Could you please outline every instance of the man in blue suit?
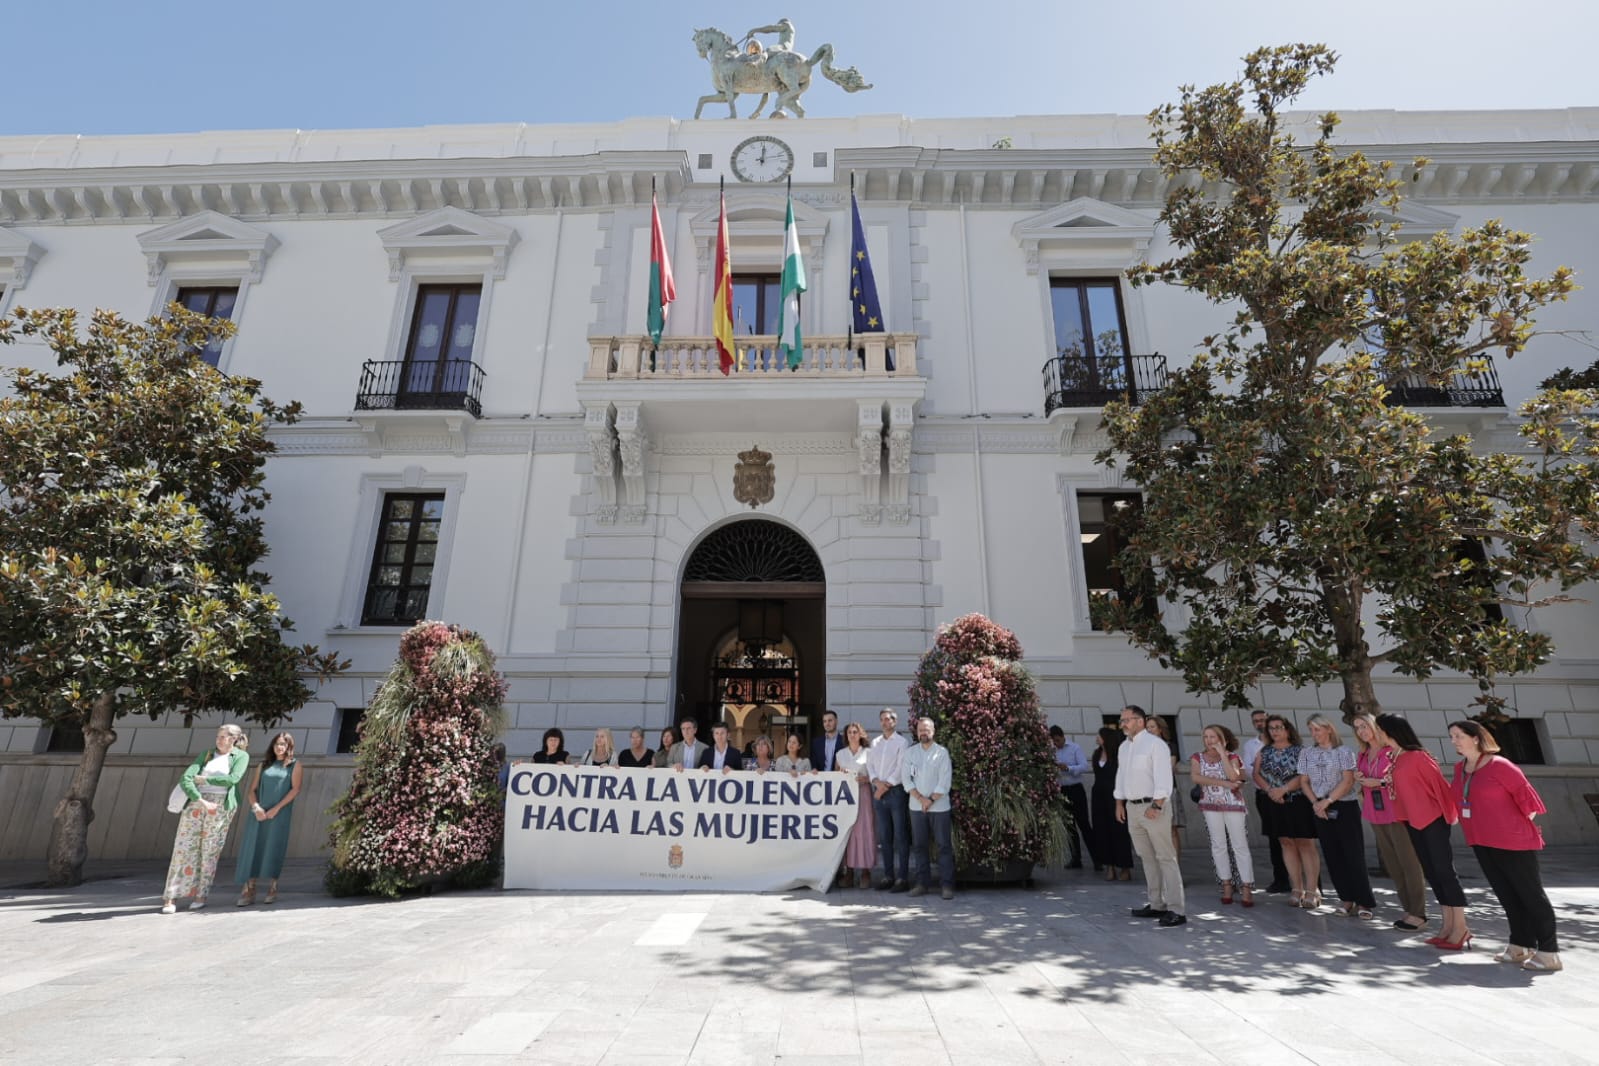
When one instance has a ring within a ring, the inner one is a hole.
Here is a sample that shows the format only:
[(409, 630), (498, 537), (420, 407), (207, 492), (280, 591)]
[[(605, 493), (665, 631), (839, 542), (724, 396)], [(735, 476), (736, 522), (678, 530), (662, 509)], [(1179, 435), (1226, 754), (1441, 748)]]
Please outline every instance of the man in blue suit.
[(823, 735), (813, 738), (810, 743), (810, 762), (812, 770), (823, 772), (835, 770), (834, 760), (838, 749), (844, 746), (844, 741), (837, 729), (837, 715), (832, 709), (826, 709), (822, 714)]
[(729, 744), (727, 726), (718, 723), (713, 729), (714, 744), (701, 753), (698, 765), (700, 769), (719, 770), (725, 772), (742, 769), (742, 758), (738, 750)]

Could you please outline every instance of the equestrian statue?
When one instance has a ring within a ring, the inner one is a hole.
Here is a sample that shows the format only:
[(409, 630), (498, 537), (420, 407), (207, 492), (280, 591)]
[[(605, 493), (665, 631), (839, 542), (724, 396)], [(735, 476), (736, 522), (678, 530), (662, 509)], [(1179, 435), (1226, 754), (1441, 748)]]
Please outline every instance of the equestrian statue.
[[(761, 98), (750, 118), (758, 118), (770, 95), (777, 94), (770, 117), (783, 118), (789, 110), (798, 118), (806, 115), (797, 98), (810, 87), (812, 68), (820, 63), (824, 77), (852, 93), (872, 88), (854, 67), (839, 70), (830, 65), (834, 54), (831, 44), (824, 44), (809, 58), (793, 50), (794, 28), (790, 19), (782, 18), (775, 24), (752, 29), (738, 42), (717, 28), (696, 29), (693, 39), (700, 56), (710, 62), (715, 93), (699, 98), (694, 118), (699, 119), (706, 103), (726, 102), (730, 118), (737, 118), (735, 102), (738, 95), (760, 93)], [(776, 34), (779, 40), (768, 48), (755, 39), (756, 34)]]

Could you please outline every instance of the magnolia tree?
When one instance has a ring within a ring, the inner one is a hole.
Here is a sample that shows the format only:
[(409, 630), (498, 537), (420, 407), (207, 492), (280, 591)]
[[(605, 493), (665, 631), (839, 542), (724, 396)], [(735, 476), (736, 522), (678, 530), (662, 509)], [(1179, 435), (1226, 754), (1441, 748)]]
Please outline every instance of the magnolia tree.
[(937, 726), (936, 740), (950, 751), (953, 777), (950, 794), (956, 861), (965, 870), (998, 873), (1014, 862), (1059, 864), (1065, 855), (1070, 814), (1057, 785), (1057, 769), (1045, 719), (1040, 710), (1032, 677), (1021, 665), (1022, 649), (1013, 633), (975, 612), (940, 628), (933, 648), (924, 655), (909, 691), (912, 733), (917, 719), (929, 716)]
[(7, 718), (28, 717), (83, 734), (83, 754), (54, 815), (48, 854), (49, 880), (58, 886), (80, 883), (97, 784), (120, 717), (135, 713), (156, 720), (172, 712), (189, 724), (200, 714), (219, 711), (271, 727), (310, 698), (306, 679), (326, 677), (347, 665), (284, 638), (290, 626), (258, 565), (267, 552), (261, 515), (268, 502), (263, 467), (275, 449), (266, 432), (271, 424), (294, 422), (299, 406), (278, 407), (261, 394), (259, 381), (222, 374), (196, 357), (206, 346), (231, 335), (232, 325), (174, 308), (170, 317), (135, 324), (103, 310), (94, 314), (85, 332), (72, 310), (18, 310), (0, 320), (0, 344), (46, 348), (62, 372), (22, 368), (0, 371), (13, 390), (0, 401), (0, 712)]
[(348, 792), (333, 806), (333, 859), (326, 883), (338, 895), (369, 893), (392, 896), (440, 882), (478, 888), (493, 882), (503, 830), (503, 798), (498, 788), (492, 744), (501, 727), (506, 684), (494, 668), (495, 658), (477, 634), (442, 622), (422, 621), (404, 634), (396, 662), (361, 721), (354, 779)]
[[(1302, 144), (1284, 108), (1336, 61), (1324, 46), (1294, 45), (1254, 52), (1237, 82), (1181, 91), (1180, 102), (1153, 111), (1155, 161), (1174, 184), (1160, 217), (1182, 255), (1131, 271), (1134, 285), (1171, 284), (1198, 293), (1233, 312), (1226, 327), (1200, 344), (1191, 366), (1172, 373), (1168, 389), (1104, 412), (1111, 445), (1098, 461), (1118, 465), (1143, 489), (1143, 503), (1124, 522), (1127, 544), (1117, 561), (1130, 594), (1105, 606), (1104, 618), (1198, 690), (1247, 706), (1249, 688), (1266, 675), (1297, 685), (1340, 680), (1345, 716), (1379, 711), (1371, 676), (1381, 666), (1420, 678), (1443, 666), (1481, 680), (1536, 668), (1552, 653), (1549, 636), (1495, 617), (1488, 604), (1543, 607), (1599, 573), (1589, 552), (1599, 521), (1593, 392), (1547, 391), (1520, 408), (1521, 450), (1488, 452), (1435, 420), (1390, 402), (1394, 386), (1409, 382), (1441, 389), (1483, 368), (1490, 354), (1515, 357), (1534, 335), (1533, 314), (1575, 288), (1569, 269), (1529, 275), (1531, 237), (1496, 222), (1406, 243), (1397, 234), (1402, 172), (1335, 144), (1338, 116), (1321, 115)], [(1162, 616), (1145, 601), (1152, 595), (1168, 608)]]

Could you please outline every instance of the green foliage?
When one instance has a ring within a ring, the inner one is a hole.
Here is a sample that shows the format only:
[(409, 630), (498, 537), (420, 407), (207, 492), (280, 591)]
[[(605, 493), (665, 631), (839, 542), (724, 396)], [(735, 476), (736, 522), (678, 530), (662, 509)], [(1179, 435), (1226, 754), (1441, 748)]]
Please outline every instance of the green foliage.
[(1540, 389), (1577, 390), (1599, 390), (1599, 359), (1581, 371), (1569, 367), (1562, 369), (1540, 383)]
[[(1134, 285), (1176, 284), (1236, 310), (1228, 328), (1203, 340), (1190, 367), (1173, 372), (1167, 391), (1105, 409), (1111, 445), (1097, 459), (1124, 468), (1145, 491), (1143, 510), (1125, 518), (1129, 545), (1117, 561), (1130, 588), (1152, 588), (1169, 611), (1147, 618), (1136, 598), (1106, 604), (1104, 617), (1199, 691), (1219, 693), (1231, 704), (1248, 705), (1247, 689), (1266, 675), (1298, 685), (1343, 679), (1346, 713), (1376, 709), (1370, 671), (1381, 662), (1419, 678), (1442, 666), (1482, 678), (1534, 669), (1551, 655), (1549, 637), (1483, 618), (1485, 604), (1547, 605), (1599, 571), (1580, 544), (1599, 533), (1595, 469), (1599, 423), (1581, 416), (1593, 394), (1549, 392), (1522, 408), (1527, 449), (1518, 454), (1482, 454), (1469, 437), (1445, 434), (1428, 418), (1386, 402), (1390, 385), (1401, 379), (1442, 386), (1496, 352), (1513, 358), (1534, 335), (1533, 312), (1575, 288), (1566, 267), (1540, 279), (1525, 273), (1531, 239), (1492, 220), (1460, 234), (1402, 243), (1394, 219), (1403, 183), (1390, 165), (1335, 146), (1336, 114), (1318, 118), (1311, 144), (1301, 145), (1282, 109), (1336, 62), (1323, 46), (1297, 45), (1253, 52), (1241, 80), (1200, 90), (1184, 86), (1180, 101), (1151, 113), (1156, 162), (1176, 183), (1161, 215), (1182, 255), (1129, 272)], [(1472, 562), (1461, 547), (1470, 540), (1489, 547), (1487, 566)], [(1368, 607), (1374, 609), (1380, 648), (1367, 644)]]
[(232, 325), (174, 308), (170, 317), (137, 324), (100, 310), (80, 336), (78, 314), (70, 310), (18, 310), (0, 320), (0, 344), (47, 345), (62, 370), (5, 369), (14, 393), (0, 401), (0, 712), (81, 728), (97, 695), (115, 691), (117, 714), (199, 713), (220, 710), (270, 726), (309, 698), (304, 675), (328, 676), (344, 667), (312, 646), (294, 647), (283, 639), (291, 628), (258, 565), (267, 552), (260, 515), (268, 503), (263, 466), (274, 449), (266, 429), (298, 417), (298, 404), (280, 408), (262, 395), (257, 381), (220, 374), (195, 356), (211, 340), (231, 335)]

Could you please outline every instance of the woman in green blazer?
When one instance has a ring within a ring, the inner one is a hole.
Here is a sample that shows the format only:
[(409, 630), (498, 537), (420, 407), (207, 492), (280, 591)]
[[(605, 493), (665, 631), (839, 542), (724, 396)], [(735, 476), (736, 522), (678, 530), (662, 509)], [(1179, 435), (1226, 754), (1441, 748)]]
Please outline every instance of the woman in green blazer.
[(188, 799), (181, 815), (163, 895), (162, 914), (176, 913), (175, 900), (192, 896), (191, 911), (204, 908), (231, 821), (239, 805), (239, 787), (248, 769), (247, 738), (243, 728), (230, 723), (219, 728), (213, 748), (199, 756), (186, 769), (179, 784)]

